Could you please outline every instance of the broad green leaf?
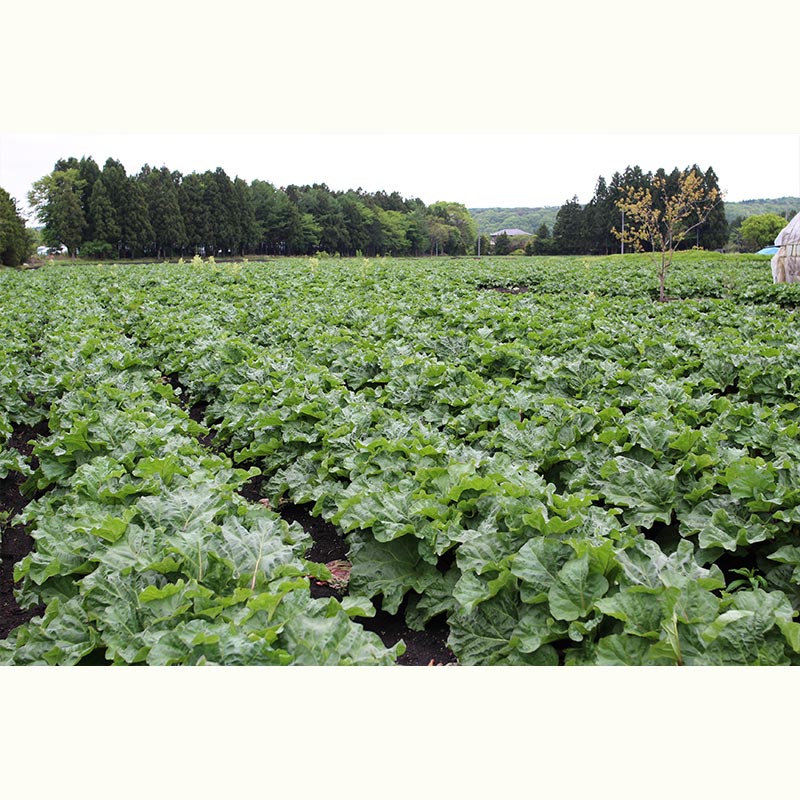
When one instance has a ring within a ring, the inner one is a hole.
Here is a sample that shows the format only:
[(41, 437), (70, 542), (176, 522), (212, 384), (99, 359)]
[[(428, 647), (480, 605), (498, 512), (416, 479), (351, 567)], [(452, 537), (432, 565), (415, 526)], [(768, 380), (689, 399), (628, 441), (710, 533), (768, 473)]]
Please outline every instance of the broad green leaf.
[(635, 666), (652, 665), (650, 654), (650, 645), (647, 639), (624, 633), (608, 635), (599, 640), (595, 652), (596, 664), (603, 666)]
[(534, 645), (536, 637), (543, 638), (542, 634), (534, 630), (535, 624), (533, 618), (527, 615), (526, 606), (520, 606), (514, 590), (507, 588), (476, 608), (470, 613), (458, 612), (450, 616), (449, 623), (451, 632), (447, 643), (458, 659), (459, 664), (468, 666), (557, 664), (557, 656), (551, 645), (544, 645), (531, 652), (522, 651), (522, 645), (527, 649)]
[(609, 583), (602, 574), (590, 572), (588, 555), (567, 561), (557, 574), (557, 581), (549, 588), (548, 597), (551, 613), (555, 619), (570, 621), (586, 616), (590, 613), (594, 604), (609, 588)]
[(435, 566), (429, 564), (420, 557), (416, 540), (410, 535), (386, 543), (374, 541), (368, 534), (353, 540), (350, 555), (352, 566), (350, 577), (350, 591), (357, 595), (363, 595), (371, 598), (382, 594), (382, 609), (390, 613), (396, 613), (405, 594), (410, 590), (424, 595), (428, 588), (438, 582), (439, 574)]
[(744, 458), (729, 465), (725, 471), (724, 478), (732, 496), (743, 499), (760, 498), (767, 492), (771, 492), (776, 485), (773, 467), (760, 458)]
[(599, 611), (624, 622), (624, 633), (658, 641), (664, 608), (661, 596), (661, 590), (640, 586), (632, 586), (626, 590), (607, 597), (600, 598), (596, 604)]
[(610, 461), (601, 469), (599, 487), (608, 501), (623, 508), (625, 521), (630, 524), (650, 528), (656, 520), (670, 524), (676, 497), (676, 484), (675, 477), (630, 458), (620, 456)]
[(282, 625), (278, 641), (292, 656), (292, 663), (298, 665), (321, 666), (368, 666), (391, 665), (406, 651), (405, 643), (401, 641), (391, 648), (385, 648), (379, 637), (351, 620), (336, 600), (332, 598), (328, 601), (313, 601), (310, 597), (295, 593), (281, 606), (280, 615)]
[(528, 541), (519, 551), (513, 560), (510, 569), (512, 573), (523, 581), (522, 598), (524, 602), (540, 602), (545, 600), (551, 587), (559, 581), (559, 571), (575, 552), (566, 544), (556, 540), (544, 538), (536, 538)]
[(100, 644), (97, 632), (82, 605), (80, 597), (76, 595), (63, 604), (57, 597), (49, 603), (43, 617), (38, 617), (22, 627), (15, 629), (0, 652), (0, 664), (17, 665), (74, 665), (97, 648)]
[(297, 559), (296, 549), (285, 543), (287, 524), (278, 517), (265, 512), (248, 520), (246, 525), (232, 517), (225, 520), (220, 531), (222, 541), (217, 544), (219, 554), (230, 559), (234, 566), (234, 573), (237, 577), (242, 575), (251, 576), (253, 586), (259, 571), (271, 577), (277, 567), (288, 564)]
[(182, 579), (177, 582), (160, 587), (150, 585), (140, 592), (138, 599), (142, 605), (146, 605), (149, 612), (155, 616), (154, 623), (180, 616), (192, 606), (191, 598), (186, 598), (186, 584)]

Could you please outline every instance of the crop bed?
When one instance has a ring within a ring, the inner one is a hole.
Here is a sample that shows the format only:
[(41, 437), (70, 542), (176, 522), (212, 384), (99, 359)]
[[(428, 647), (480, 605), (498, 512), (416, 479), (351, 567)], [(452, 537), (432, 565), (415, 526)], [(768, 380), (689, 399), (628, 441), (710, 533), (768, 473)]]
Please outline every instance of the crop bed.
[(302, 259), (223, 265), (71, 265), (0, 274), (0, 511), (2, 567), (0, 664), (524, 665), (774, 665), (800, 662), (800, 440), (800, 332), (796, 286), (772, 286), (768, 259), (692, 253), (680, 257), (667, 284), (675, 302), (655, 303), (658, 281), (646, 257), (373, 260)]

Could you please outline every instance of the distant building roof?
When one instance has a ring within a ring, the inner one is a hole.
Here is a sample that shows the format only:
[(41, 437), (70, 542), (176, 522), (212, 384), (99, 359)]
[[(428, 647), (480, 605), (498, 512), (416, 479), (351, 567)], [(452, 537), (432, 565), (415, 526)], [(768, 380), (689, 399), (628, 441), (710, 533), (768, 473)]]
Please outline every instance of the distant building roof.
[(495, 232), (488, 234), (493, 237), (504, 233), (510, 236), (516, 236), (523, 235), (528, 236), (533, 235), (521, 229), (513, 228), (508, 228), (506, 229), (502, 229)]

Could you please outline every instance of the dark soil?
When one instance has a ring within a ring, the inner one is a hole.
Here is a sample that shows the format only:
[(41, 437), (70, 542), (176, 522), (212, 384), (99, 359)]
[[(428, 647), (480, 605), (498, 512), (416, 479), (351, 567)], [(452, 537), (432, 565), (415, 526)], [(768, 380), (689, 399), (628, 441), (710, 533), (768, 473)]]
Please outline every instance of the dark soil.
[[(28, 502), (21, 492), (21, 487), (25, 480), (24, 476), (13, 472), (0, 481), (0, 638), (6, 638), (11, 630), (44, 612), (43, 606), (20, 610), (13, 593), (14, 585), (13, 573), (15, 564), (29, 553), (33, 545), (33, 539), (25, 532), (23, 524), (14, 524), (14, 517), (25, 508)], [(34, 427), (20, 425), (15, 428), (7, 445), (30, 457), (32, 452), (31, 440), (47, 432), (46, 422)], [(33, 457), (33, 467), (37, 466)]]

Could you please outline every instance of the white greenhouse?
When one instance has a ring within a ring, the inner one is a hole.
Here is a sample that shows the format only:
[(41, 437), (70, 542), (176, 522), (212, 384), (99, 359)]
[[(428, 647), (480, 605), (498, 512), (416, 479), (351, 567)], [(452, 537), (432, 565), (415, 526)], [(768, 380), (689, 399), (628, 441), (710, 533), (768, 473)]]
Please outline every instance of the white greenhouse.
[(797, 213), (792, 219), (777, 235), (774, 243), (778, 246), (778, 250), (771, 260), (771, 264), (774, 283), (791, 283), (800, 282), (800, 213)]

